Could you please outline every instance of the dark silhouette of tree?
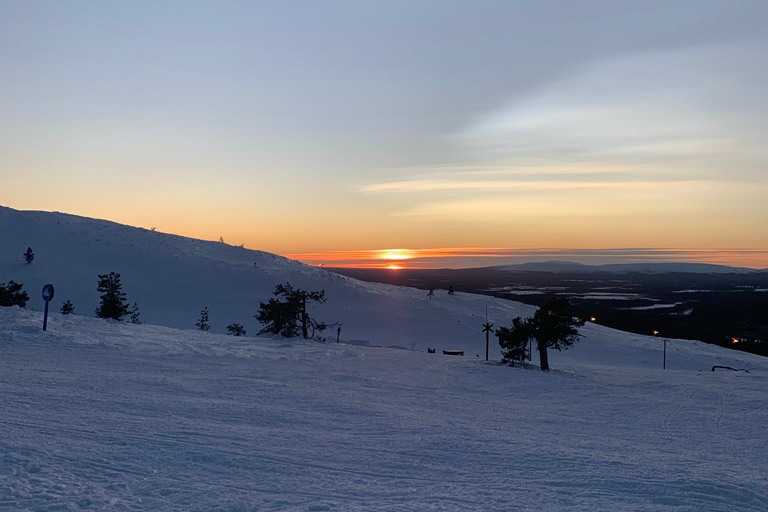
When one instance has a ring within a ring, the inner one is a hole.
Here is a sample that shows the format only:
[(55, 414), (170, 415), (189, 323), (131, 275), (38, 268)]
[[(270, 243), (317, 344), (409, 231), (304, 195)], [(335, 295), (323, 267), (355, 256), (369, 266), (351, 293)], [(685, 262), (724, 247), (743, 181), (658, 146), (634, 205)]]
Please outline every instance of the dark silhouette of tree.
[(241, 336), (246, 336), (247, 334), (246, 330), (240, 323), (234, 323), (227, 326), (228, 335)]
[(431, 301), (433, 299), (431, 298), (435, 295), (433, 287), (432, 289), (431, 287), (427, 295), (428, 296)]
[(314, 291), (310, 292), (293, 288), (289, 283), (277, 285), (274, 292), (275, 298), (271, 298), (267, 303), (261, 302), (259, 310), (255, 317), (264, 327), (258, 334), (270, 333), (281, 335), (288, 338), (301, 336), (305, 339), (313, 338), (316, 332), (320, 332), (328, 328), (327, 324), (311, 318), (307, 312), (307, 302), (314, 302), (320, 304), (326, 301), (324, 291)]
[(61, 314), (66, 315), (75, 313), (75, 309), (73, 304), (72, 304), (70, 300), (66, 300), (63, 304), (61, 308)]
[(140, 319), (140, 311), (137, 303), (135, 301), (132, 308), (131, 307), (130, 316), (130, 320), (132, 324), (141, 324), (142, 322)]
[(22, 291), (23, 286), (21, 283), (17, 283), (11, 280), (6, 284), (4, 283), (0, 283), (0, 307), (6, 307), (17, 306), (24, 309), (29, 298), (26, 292)]
[(194, 324), (198, 329), (202, 331), (206, 331), (206, 332), (210, 330), (209, 317), (209, 312), (207, 306), (201, 310), (199, 320)]
[(23, 253), (24, 260), (25, 260), (27, 264), (31, 264), (34, 259), (34, 254), (31, 247), (27, 247), (29, 248)]
[(453, 286), (451, 285), (448, 290), (448, 295), (454, 295), (455, 291)]
[(513, 319), (511, 327), (498, 327), (495, 332), (502, 350), (502, 362), (507, 363), (523, 362), (525, 359), (529, 342), (534, 337), (535, 331), (532, 318), (523, 319), (519, 317)]
[(108, 274), (98, 275), (99, 281), (97, 289), (101, 294), (100, 299), (100, 304), (96, 311), (97, 317), (117, 320), (122, 321), (123, 317), (129, 313), (129, 307), (126, 299), (126, 295), (122, 290), (121, 278), (119, 273), (111, 272)]
[(540, 357), (540, 366), (542, 371), (549, 371), (548, 355), (547, 350), (551, 348), (559, 351), (568, 348), (579, 341), (580, 335), (577, 328), (584, 325), (584, 321), (574, 317), (569, 313), (569, 301), (565, 299), (555, 298), (542, 305), (535, 313), (533, 317), (524, 320), (519, 317), (513, 320), (513, 325), (509, 328), (501, 328), (496, 331), (503, 333), (499, 338), (499, 344), (509, 352), (508, 361), (519, 360), (526, 344), (530, 340), (535, 341)]

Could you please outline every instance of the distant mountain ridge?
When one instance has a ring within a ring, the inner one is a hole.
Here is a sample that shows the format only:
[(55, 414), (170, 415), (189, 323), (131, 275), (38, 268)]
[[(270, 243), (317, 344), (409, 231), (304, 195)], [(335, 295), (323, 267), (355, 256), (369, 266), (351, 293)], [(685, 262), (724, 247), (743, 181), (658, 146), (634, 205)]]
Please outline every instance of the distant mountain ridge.
[(613, 264), (589, 265), (576, 262), (562, 261), (545, 261), (543, 262), (530, 262), (521, 264), (497, 266), (493, 268), (512, 271), (550, 272), (603, 273), (645, 273), (649, 274), (670, 273), (691, 273), (724, 274), (732, 273), (743, 274), (767, 272), (768, 269), (755, 269), (704, 263), (670, 262), (621, 263)]

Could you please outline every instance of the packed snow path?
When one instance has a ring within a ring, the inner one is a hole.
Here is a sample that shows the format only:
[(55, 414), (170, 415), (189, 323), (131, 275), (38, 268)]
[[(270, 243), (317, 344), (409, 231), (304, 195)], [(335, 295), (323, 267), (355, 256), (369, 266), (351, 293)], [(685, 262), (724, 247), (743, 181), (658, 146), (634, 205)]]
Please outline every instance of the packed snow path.
[[(86, 318), (55, 316), (50, 333), (40, 332), (40, 314), (0, 307), (0, 510), (154, 510), (246, 511), (279, 510), (402, 510), (765, 511), (768, 507), (768, 374), (764, 360), (751, 356), (751, 373), (668, 370), (561, 362), (553, 373), (503, 367), (473, 359), (397, 350), (275, 339), (238, 338), (158, 327), (123, 325)], [(690, 360), (698, 361), (697, 345), (691, 345)]]

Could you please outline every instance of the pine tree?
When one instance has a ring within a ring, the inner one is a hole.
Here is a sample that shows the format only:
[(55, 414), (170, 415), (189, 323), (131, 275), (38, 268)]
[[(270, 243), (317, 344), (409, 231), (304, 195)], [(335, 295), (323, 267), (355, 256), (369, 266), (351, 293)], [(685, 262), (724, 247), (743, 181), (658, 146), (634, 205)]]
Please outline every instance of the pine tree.
[(548, 355), (547, 350), (551, 348), (559, 351), (568, 348), (579, 341), (580, 335), (577, 328), (584, 325), (584, 321), (573, 317), (568, 312), (569, 300), (556, 298), (551, 300), (539, 308), (532, 317), (524, 320), (519, 317), (513, 320), (513, 325), (509, 328), (501, 328), (497, 330), (500, 345), (505, 349), (502, 360), (509, 361), (521, 361), (525, 353), (525, 345), (531, 341), (535, 342), (540, 358), (540, 367), (542, 371), (549, 371)]
[(496, 329), (495, 333), (502, 348), (502, 362), (507, 363), (523, 362), (526, 358), (528, 345), (534, 334), (533, 324), (532, 319), (528, 318), (524, 319), (518, 317), (514, 319), (511, 327), (500, 327)]
[(69, 299), (63, 303), (63, 304), (61, 308), (61, 314), (66, 315), (71, 314), (75, 314), (75, 310), (74, 306)]
[(27, 247), (29, 248), (23, 253), (24, 260), (25, 260), (27, 264), (31, 264), (34, 259), (34, 254), (31, 247)]
[(100, 299), (100, 304), (96, 311), (97, 318), (107, 318), (122, 321), (123, 317), (129, 313), (129, 307), (126, 299), (126, 295), (122, 290), (122, 285), (119, 273), (111, 272), (108, 274), (98, 275), (99, 281), (97, 289), (101, 294)]
[(270, 333), (281, 335), (288, 338), (301, 336), (305, 339), (312, 339), (316, 332), (320, 332), (329, 327), (324, 322), (320, 322), (310, 317), (307, 311), (307, 302), (314, 302), (321, 304), (326, 301), (324, 291), (318, 291), (309, 292), (299, 289), (293, 289), (290, 283), (277, 285), (273, 294), (277, 298), (271, 298), (267, 303), (261, 302), (259, 311), (254, 317), (265, 326), (258, 334)]
[(248, 335), (245, 329), (240, 323), (234, 323), (227, 326), (228, 335), (243, 336)]
[(130, 319), (132, 324), (140, 324), (142, 323), (140, 319), (140, 311), (137, 303), (135, 301), (130, 312)]
[(207, 306), (201, 310), (199, 319), (195, 325), (199, 330), (204, 331), (210, 331), (209, 318), (209, 312)]
[(534, 315), (533, 320), (535, 327), (535, 338), (540, 356), (540, 364), (542, 371), (549, 371), (547, 348), (551, 348), (560, 351), (568, 348), (579, 341), (580, 335), (577, 328), (584, 325), (585, 321), (574, 317), (568, 311), (570, 303), (567, 299), (556, 298), (549, 301), (538, 309)]
[(26, 292), (22, 291), (23, 285), (10, 280), (7, 285), (4, 283), (0, 283), (0, 307), (6, 307), (17, 306), (24, 309), (29, 298)]

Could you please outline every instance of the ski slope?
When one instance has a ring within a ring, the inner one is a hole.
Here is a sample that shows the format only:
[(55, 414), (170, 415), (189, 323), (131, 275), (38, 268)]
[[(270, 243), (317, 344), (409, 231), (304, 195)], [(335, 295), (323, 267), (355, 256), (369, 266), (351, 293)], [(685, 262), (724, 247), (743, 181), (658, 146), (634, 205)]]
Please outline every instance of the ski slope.
[[(65, 300), (72, 300), (78, 314), (92, 316), (98, 304), (97, 275), (113, 271), (121, 274), (124, 290), (130, 303), (138, 302), (144, 323), (192, 329), (203, 307), (209, 307), (212, 332), (226, 333), (226, 326), (234, 322), (244, 325), (250, 335), (256, 334), (261, 327), (254, 317), (260, 302), (271, 297), (276, 284), (288, 282), (298, 288), (326, 291), (327, 302), (310, 312), (319, 320), (342, 325), (342, 340), (373, 345), (396, 345), (425, 351), (428, 346), (484, 353), (484, 340), (480, 331), (487, 306), (491, 321), (509, 323), (515, 316), (532, 314), (534, 308), (519, 303), (477, 295), (457, 293), (451, 297), (443, 289), (430, 301), (423, 290), (362, 282), (275, 255), (215, 242), (197, 240), (109, 222), (59, 213), (23, 211), (0, 207), (0, 281), (22, 282), (31, 299), (26, 308), (42, 310), (41, 287), (47, 283), (55, 284), (56, 293), (50, 307), (57, 312)], [(32, 265), (23, 262), (22, 255), (29, 245), (36, 255)], [(333, 328), (325, 333), (336, 340)]]
[[(156, 326), (123, 324), (90, 318), (52, 314), (48, 333), (41, 332), (41, 313), (0, 307), (0, 510), (27, 511), (79, 510), (226, 511), (414, 511), (764, 511), (768, 502), (766, 427), (768, 423), (768, 368), (763, 358), (695, 343), (673, 342), (669, 356), (672, 371), (658, 369), (658, 344), (614, 338), (611, 332), (592, 332), (574, 349), (552, 356), (557, 369), (547, 375), (534, 369), (509, 368), (467, 357), (298, 340), (243, 338)], [(751, 372), (710, 373), (712, 362), (750, 367)]]

